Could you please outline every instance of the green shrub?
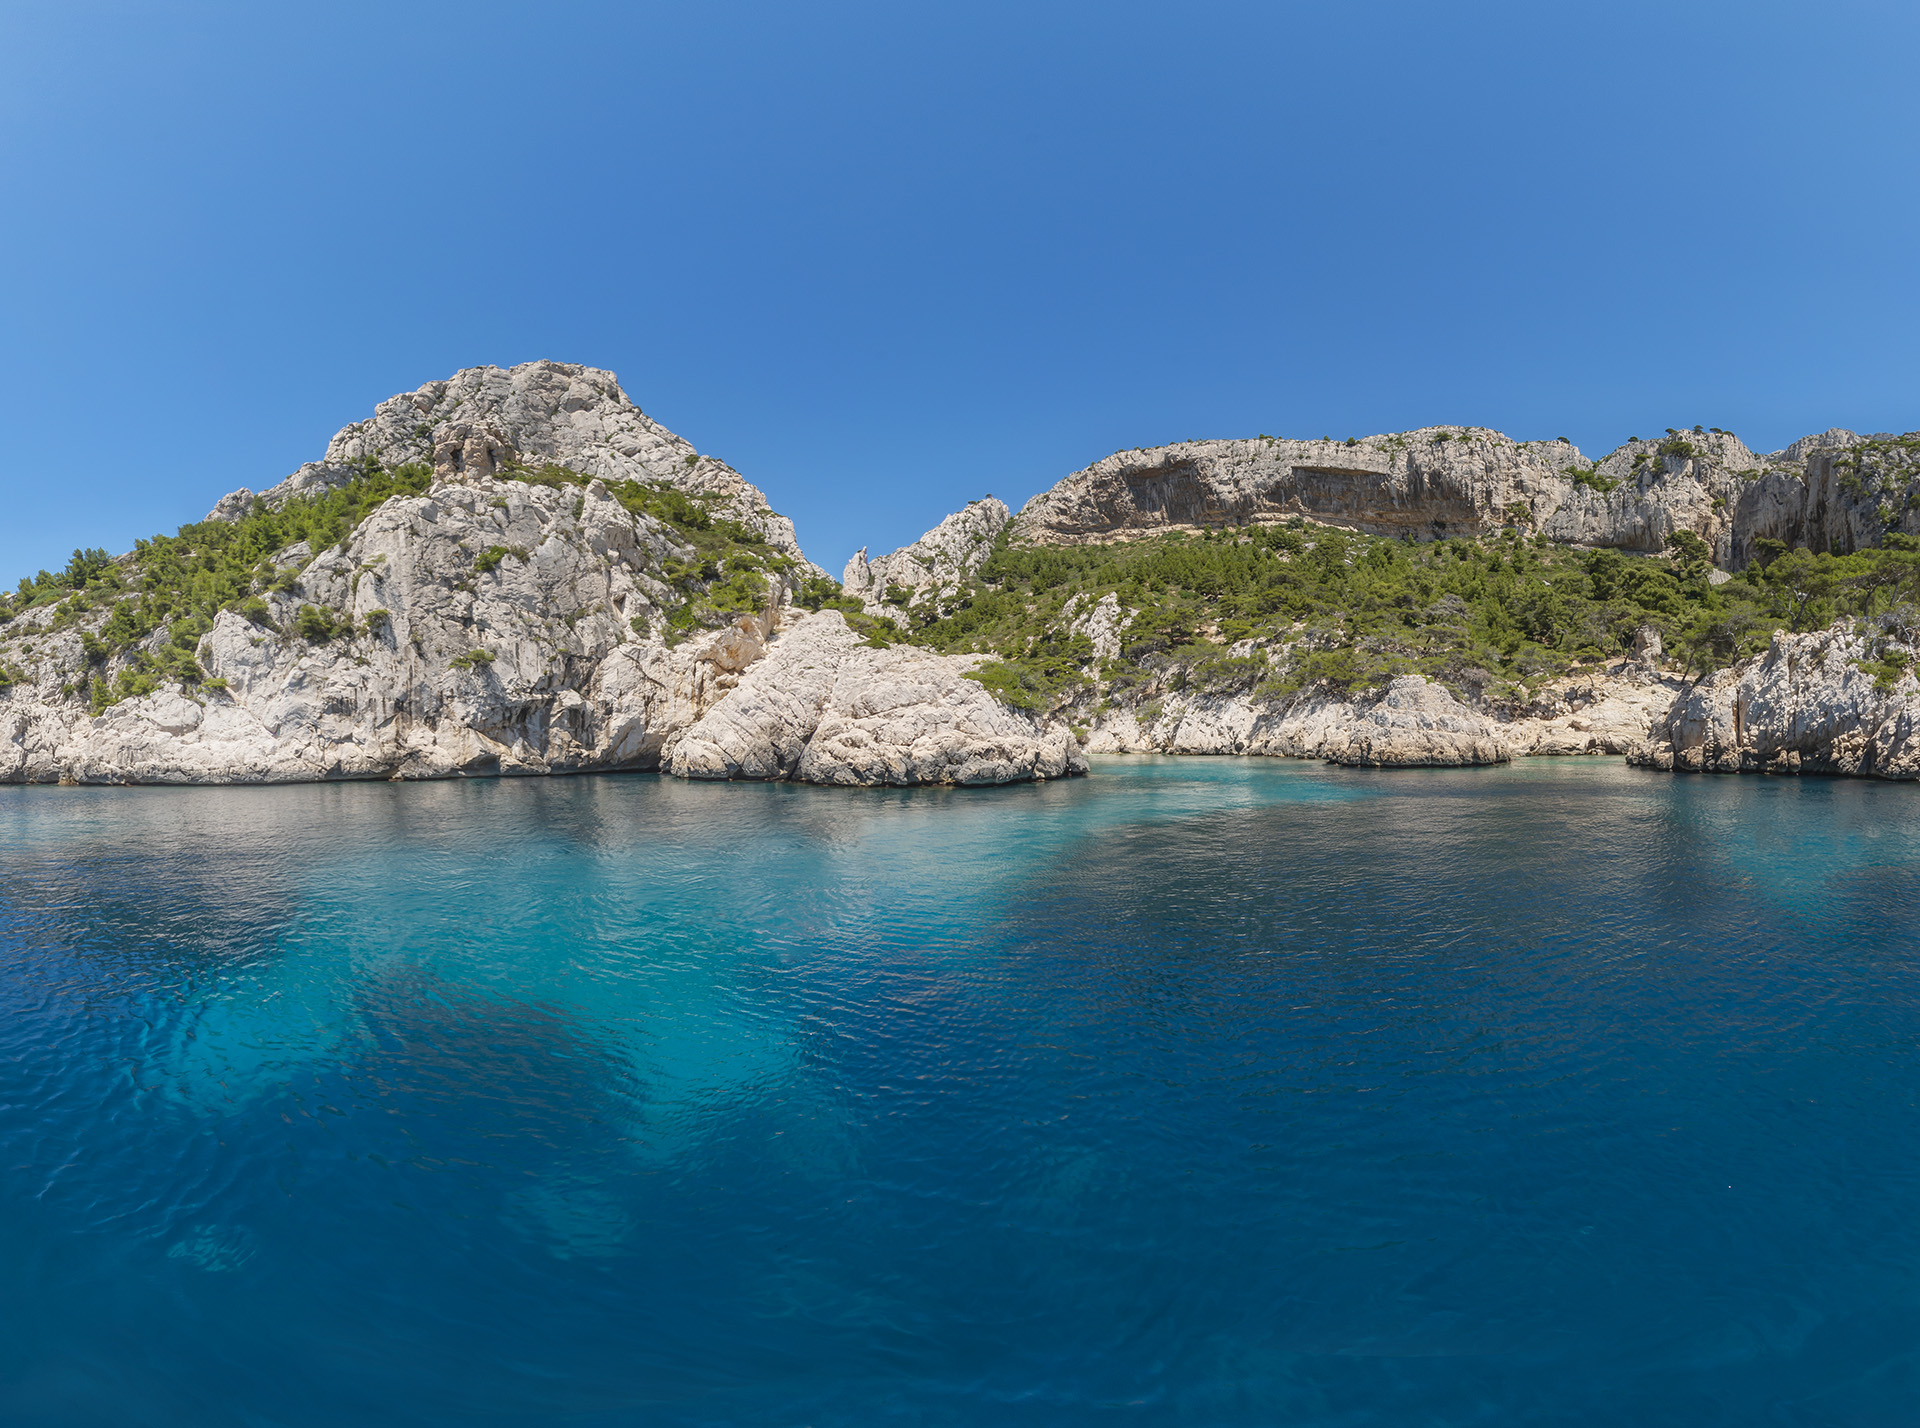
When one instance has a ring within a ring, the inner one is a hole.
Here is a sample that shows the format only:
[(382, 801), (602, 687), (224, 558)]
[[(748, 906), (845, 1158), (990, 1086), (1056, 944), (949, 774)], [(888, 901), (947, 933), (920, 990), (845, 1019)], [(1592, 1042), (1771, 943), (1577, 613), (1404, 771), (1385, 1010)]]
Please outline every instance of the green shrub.
[(1602, 494), (1608, 493), (1616, 489), (1622, 483), (1616, 478), (1608, 478), (1599, 474), (1596, 467), (1591, 466), (1584, 468), (1569, 464), (1564, 470), (1576, 486), (1585, 487)]
[(1666, 548), (1677, 553), (1683, 561), (1711, 563), (1712, 549), (1704, 539), (1694, 532), (1687, 530), (1678, 530), (1669, 535), (1665, 541)]
[[(829, 577), (815, 575), (809, 577), (794, 593), (794, 602), (803, 608), (816, 611), (835, 603), (841, 597), (841, 585)], [(853, 607), (859, 608), (859, 601), (852, 601)]]
[(334, 611), (309, 604), (299, 606), (295, 621), (295, 628), (300, 637), (312, 643), (326, 643), (344, 631), (337, 622)]
[(487, 573), (495, 570), (509, 554), (524, 563), (530, 559), (530, 553), (525, 547), (501, 545), (496, 544), (489, 547), (474, 559), (474, 569), (480, 573)]
[(221, 609), (236, 608), (251, 619), (252, 602), (263, 589), (289, 590), (298, 582), (299, 570), (274, 571), (271, 556), (303, 540), (315, 551), (339, 544), (373, 510), (391, 497), (423, 493), (432, 482), (431, 468), (419, 463), (389, 468), (370, 458), (358, 464), (351, 479), (334, 491), (289, 499), (276, 511), (261, 501), (236, 521), (201, 521), (179, 527), (177, 534), (136, 541), (133, 553), (116, 563), (101, 550), (78, 550), (60, 575), (43, 572), (0, 602), (0, 613), (11, 615), (34, 605), (68, 603), (81, 600), (113, 610), (99, 638), (118, 654), (127, 651), (156, 629), (190, 615), (204, 622), (203, 631)]
[(1855, 667), (1873, 676), (1876, 690), (1882, 693), (1889, 693), (1908, 670), (1911, 663), (1911, 655), (1903, 649), (1891, 648), (1881, 653), (1853, 661)]

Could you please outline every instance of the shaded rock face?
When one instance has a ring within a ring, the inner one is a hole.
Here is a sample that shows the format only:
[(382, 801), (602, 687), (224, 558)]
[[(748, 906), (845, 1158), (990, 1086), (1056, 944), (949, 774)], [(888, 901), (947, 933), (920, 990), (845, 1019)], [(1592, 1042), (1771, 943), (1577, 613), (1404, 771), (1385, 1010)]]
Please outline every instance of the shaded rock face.
[(867, 648), (835, 610), (809, 616), (775, 637), (768, 655), (677, 741), (669, 767), (677, 776), (706, 779), (787, 779), (839, 785), (996, 784), (1085, 773), (1088, 763), (1075, 738), (1062, 726), (1008, 709), (965, 675), (980, 658), (943, 656), (906, 646)]
[(1682, 529), (1700, 535), (1712, 547), (1717, 565), (1739, 567), (1751, 559), (1759, 538), (1843, 552), (1877, 542), (1886, 529), (1920, 530), (1920, 507), (1908, 506), (1909, 493), (1920, 488), (1920, 442), (1834, 430), (1763, 458), (1726, 432), (1688, 432), (1655, 441), (1632, 440), (1593, 464), (1566, 441), (1518, 442), (1486, 429), (1430, 428), (1345, 442), (1274, 440), (1203, 441), (1114, 454), (1028, 501), (1013, 522), (1013, 538), (1052, 545), (1103, 541), (1174, 528), (1221, 527), (1299, 517), (1378, 535), (1430, 538), (1479, 534), (1511, 524), (1565, 543), (1653, 552)]
[[(355, 463), (372, 456), (392, 466), (415, 461), (431, 464), (438, 479), (461, 480), (491, 477), (510, 465), (556, 463), (608, 481), (666, 482), (684, 491), (718, 497), (718, 512), (743, 524), (784, 554), (801, 557), (791, 522), (771, 511), (763, 494), (722, 460), (698, 454), (692, 444), (652, 420), (630, 401), (611, 371), (540, 360), (510, 368), (476, 367), (379, 403), (372, 418), (343, 427), (329, 442), (324, 456), (262, 494), (271, 504), (288, 496), (329, 490), (349, 480)], [(245, 510), (254, 493), (242, 490), (222, 499), (209, 517), (231, 517)]]
[[(1690, 685), (1674, 702), (1647, 745), (1630, 756), (1633, 763), (1678, 771), (1842, 774), (1904, 780), (1920, 778), (1920, 687), (1911, 671), (1920, 642), (1913, 632), (1882, 623), (1842, 622), (1824, 631), (1805, 634), (1777, 633), (1766, 652)], [(1860, 662), (1903, 669), (1896, 680), (1880, 680)], [(1901, 664), (1883, 663), (1892, 654)]]
[(995, 541), (1012, 518), (1008, 506), (989, 495), (950, 515), (911, 544), (869, 561), (864, 547), (847, 563), (841, 580), (845, 594), (861, 599), (869, 615), (889, 614), (898, 607), (890, 599), (910, 604), (924, 597), (942, 598), (953, 595), (991, 553)]

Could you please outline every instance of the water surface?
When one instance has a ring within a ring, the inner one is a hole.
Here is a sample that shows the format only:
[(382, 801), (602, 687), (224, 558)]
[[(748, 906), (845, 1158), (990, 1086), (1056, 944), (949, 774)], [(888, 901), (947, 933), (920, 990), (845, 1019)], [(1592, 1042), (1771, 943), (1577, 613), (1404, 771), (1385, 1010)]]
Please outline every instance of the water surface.
[(1920, 790), (1854, 781), (1676, 778), (1583, 759), (1454, 772), (1354, 772), (1279, 760), (1101, 759), (1091, 779), (1000, 790), (857, 791), (625, 778), (218, 790), (0, 788), (0, 1421), (10, 1425), (661, 1424), (1901, 1424), (1920, 1409)]

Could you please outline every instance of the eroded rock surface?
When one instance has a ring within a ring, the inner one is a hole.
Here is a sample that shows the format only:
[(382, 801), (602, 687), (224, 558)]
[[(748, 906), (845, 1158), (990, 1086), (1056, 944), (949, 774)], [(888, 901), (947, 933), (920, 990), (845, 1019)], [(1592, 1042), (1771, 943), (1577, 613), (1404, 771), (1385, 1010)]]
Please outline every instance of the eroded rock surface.
[(1417, 676), (1404, 676), (1393, 680), (1379, 700), (1359, 717), (1344, 743), (1329, 742), (1324, 755), (1329, 761), (1350, 766), (1375, 767), (1431, 767), (1488, 765), (1507, 761), (1510, 755), (1493, 722), (1465, 707), (1445, 689)]
[(1631, 761), (1656, 768), (1685, 771), (1841, 774), (1905, 780), (1920, 778), (1920, 687), (1911, 671), (1920, 643), (1914, 632), (1883, 622), (1844, 621), (1818, 633), (1777, 633), (1766, 652), (1689, 685), (1674, 702), (1647, 745)]
[(1560, 542), (1656, 553), (1680, 530), (1702, 536), (1720, 566), (1744, 567), (1761, 538), (1845, 552), (1878, 542), (1887, 531), (1920, 532), (1920, 504), (1907, 500), (1920, 478), (1914, 450), (1900, 438), (1832, 430), (1762, 457), (1729, 432), (1680, 432), (1654, 440), (1631, 440), (1595, 462), (1564, 440), (1519, 442), (1488, 429), (1453, 427), (1337, 440), (1207, 440), (1115, 453), (1027, 501), (1012, 523), (1013, 538), (1048, 544), (1106, 541), (1171, 529), (1219, 528), (1298, 517), (1378, 535), (1426, 538), (1483, 534), (1511, 524)]
[(869, 615), (893, 614), (898, 604), (912, 603), (926, 597), (941, 599), (953, 595), (990, 554), (996, 539), (1012, 518), (1008, 506), (989, 495), (950, 515), (911, 544), (869, 561), (863, 547), (846, 565), (842, 577), (843, 593), (860, 599)]
[[(292, 495), (332, 489), (351, 480), (356, 464), (371, 456), (390, 466), (416, 461), (431, 464), (438, 479), (486, 479), (513, 465), (537, 466), (550, 462), (608, 481), (664, 482), (684, 491), (717, 497), (716, 511), (742, 523), (786, 555), (802, 557), (791, 522), (770, 510), (764, 494), (718, 457), (698, 453), (694, 445), (652, 420), (628, 398), (611, 371), (538, 360), (506, 369), (490, 366), (471, 368), (379, 403), (372, 418), (343, 427), (329, 442), (324, 455), (261, 494), (271, 503)], [(228, 518), (245, 510), (255, 495), (244, 489), (224, 497), (209, 515)]]
[[(374, 511), (344, 544), (310, 561), (289, 590), (269, 595), (260, 623), (225, 610), (197, 646), (201, 668), (224, 686), (187, 693), (172, 685), (90, 715), (84, 697), (66, 694), (60, 679), (88, 668), (81, 627), (52, 628), (51, 611), (31, 611), (8, 642), (41, 676), (10, 691), (0, 736), (0, 778), (94, 782), (269, 782), (335, 778), (436, 777), (478, 772), (534, 773), (656, 766), (671, 737), (696, 719), (763, 651), (784, 587), (765, 612), (669, 648), (657, 632), (660, 614), (674, 600), (659, 568), (668, 556), (687, 553), (670, 527), (627, 510), (600, 485), (558, 489), (481, 477), (437, 484), (426, 496), (393, 498)], [(302, 605), (319, 609), (349, 632), (312, 640), (295, 634)], [(511, 551), (483, 570), (475, 557), (503, 546)], [(636, 636), (634, 621), (657, 631)]]
[(979, 656), (944, 656), (908, 646), (872, 649), (857, 637), (838, 612), (828, 611), (804, 618), (774, 638), (767, 656), (677, 742), (669, 768), (683, 777), (719, 779), (797, 779), (811, 783), (851, 785), (994, 784), (1086, 772), (1088, 762), (1078, 743), (1063, 725), (1006, 708), (965, 674), (980, 662)]
[[(976, 661), (861, 647), (838, 612), (810, 619), (790, 598), (808, 571), (788, 524), (740, 476), (642, 415), (606, 372), (548, 362), (510, 369), (476, 368), (381, 404), (374, 418), (342, 429), (324, 456), (257, 498), (246, 490), (222, 500), (217, 517), (343, 485), (366, 462), (431, 461), (436, 475), (426, 493), (388, 498), (339, 544), (315, 554), (301, 541), (263, 563), (267, 589), (251, 616), (225, 609), (191, 649), (207, 683), (169, 685), (92, 710), (88, 690), (131, 662), (96, 643), (108, 609), (35, 607), (10, 622), (0, 640), (0, 781), (240, 783), (666, 768), (701, 777), (722, 748), (743, 750), (724, 776), (812, 778), (830, 783), (993, 782), (1058, 775), (1084, 765), (1065, 726), (1003, 709), (962, 673)], [(701, 559), (679, 529), (624, 505), (606, 483), (633, 479), (712, 496), (714, 514), (736, 520), (791, 563), (769, 578), (765, 604), (717, 628), (675, 628), (688, 596), (675, 586)], [(676, 761), (680, 741), (758, 668), (776, 643), (782, 657)], [(506, 477), (550, 462), (594, 479), (556, 486)], [(161, 656), (173, 633), (163, 625), (139, 644), (141, 654)], [(765, 747), (742, 745), (747, 728), (765, 732)]]

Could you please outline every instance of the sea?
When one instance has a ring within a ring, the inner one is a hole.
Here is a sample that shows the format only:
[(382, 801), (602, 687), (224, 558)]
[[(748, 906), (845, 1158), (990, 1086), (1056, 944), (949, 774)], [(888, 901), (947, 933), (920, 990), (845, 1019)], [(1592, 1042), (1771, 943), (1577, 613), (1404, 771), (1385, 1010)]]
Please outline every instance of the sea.
[(1272, 759), (1105, 757), (1085, 779), (994, 789), (853, 790), (621, 777), (222, 789), (0, 788), (0, 1422), (11, 1428), (307, 1428), (311, 1425), (1394, 1425), (1910, 1425), (1920, 1410), (1920, 788), (1863, 781), (1662, 775), (1599, 759), (1531, 760), (1489, 770), (1367, 771)]

